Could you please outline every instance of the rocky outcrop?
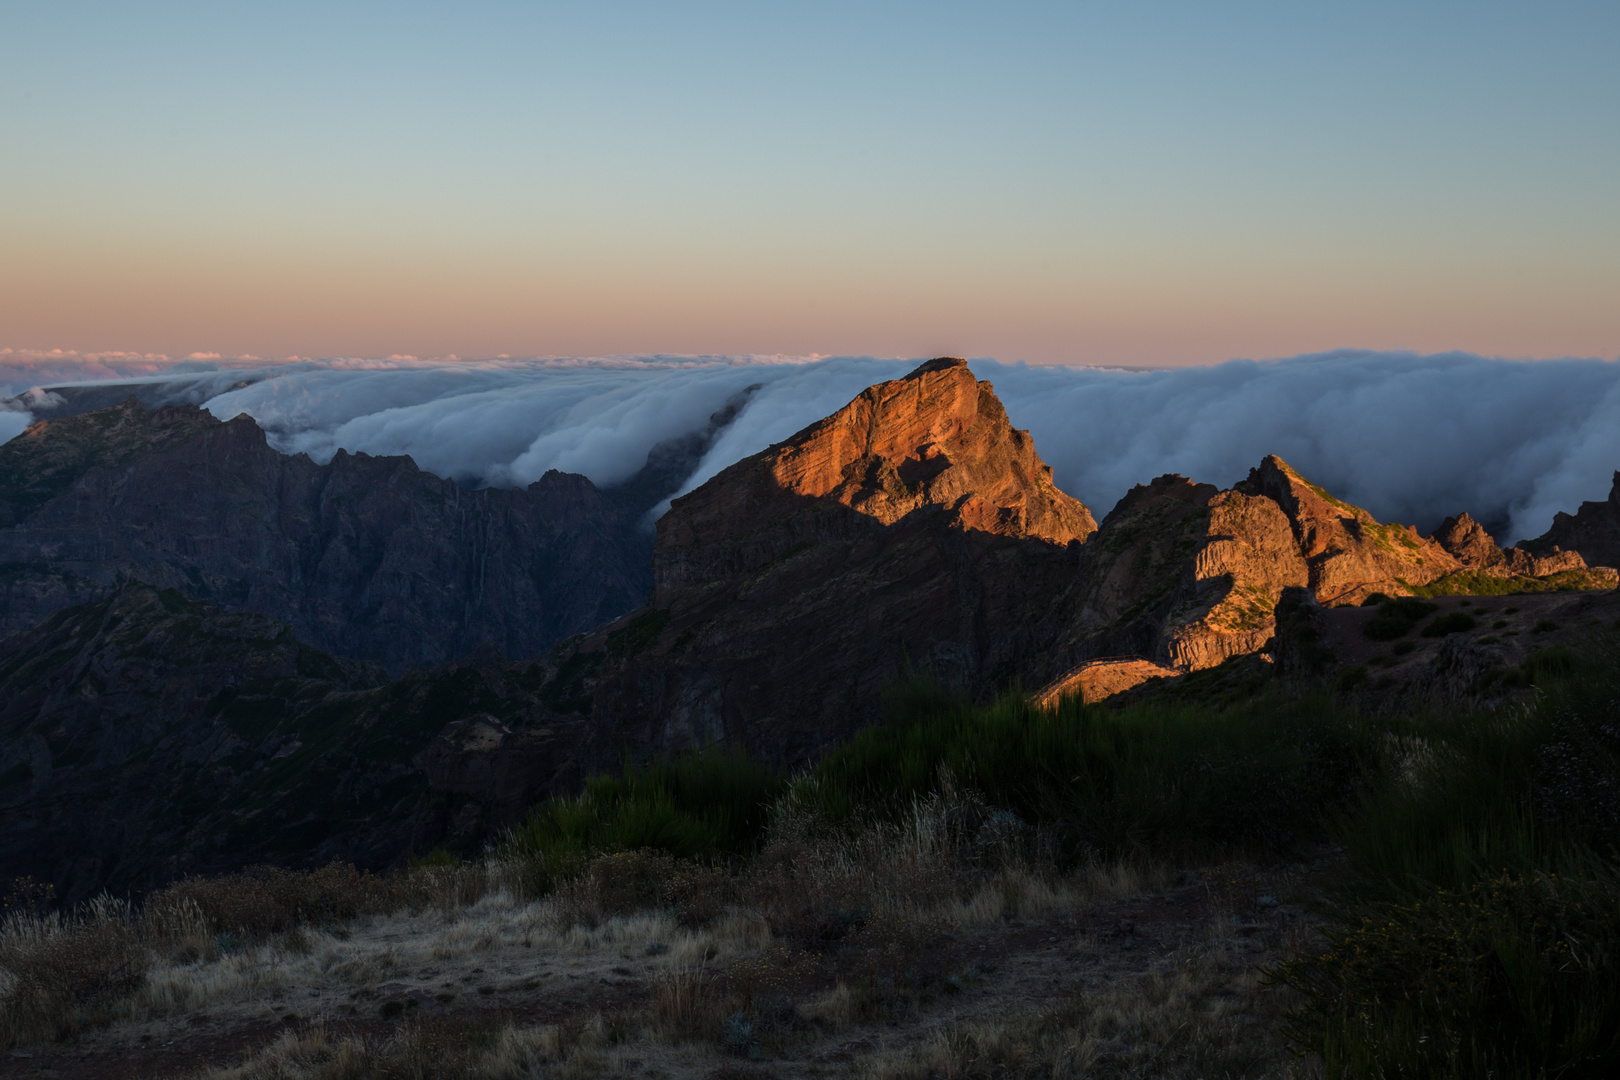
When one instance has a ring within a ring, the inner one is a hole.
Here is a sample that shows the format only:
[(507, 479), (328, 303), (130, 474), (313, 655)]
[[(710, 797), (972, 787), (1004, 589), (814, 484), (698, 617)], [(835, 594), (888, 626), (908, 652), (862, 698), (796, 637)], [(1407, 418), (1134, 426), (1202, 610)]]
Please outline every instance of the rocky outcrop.
[(1264, 496), (1218, 489), (1171, 474), (1132, 489), (1107, 516), (1097, 534), (1082, 550), (1083, 568), (1073, 588), (1060, 600), (1061, 617), (1053, 640), (1037, 664), (1051, 670), (1073, 669), (1099, 656), (1133, 656), (1179, 672), (1216, 666), (1232, 656), (1257, 652), (1272, 635), (1272, 612), (1283, 587), (1306, 584), (1307, 568), (1297, 549), (1288, 520), (1274, 501)]
[(904, 378), (871, 386), (844, 408), (763, 452), (733, 464), (698, 489), (676, 500), (659, 523), (654, 556), (654, 606), (663, 606), (677, 591), (753, 571), (799, 546), (848, 540), (917, 515), (926, 516), (932, 528), (1041, 540), (1057, 546), (1084, 540), (1097, 530), (1088, 508), (1056, 488), (1028, 433), (1012, 428), (990, 384), (976, 380), (963, 360), (943, 358), (923, 365)]
[(1419, 536), (1412, 526), (1378, 523), (1369, 512), (1337, 499), (1303, 478), (1283, 460), (1273, 455), (1264, 460), (1237, 489), (1271, 498), (1287, 515), (1299, 549), (1309, 569), (1309, 585), (1322, 604), (1357, 604), (1374, 592), (1403, 593), (1460, 569), (1464, 565), (1436, 540)]
[(624, 757), (721, 740), (779, 762), (807, 762), (881, 715), (884, 687), (908, 670), (929, 674), (981, 698), (1019, 677), (1055, 598), (1070, 585), (1078, 565), (1078, 548), (1097, 528), (1085, 506), (1056, 488), (1026, 433), (1012, 428), (990, 385), (976, 380), (963, 361), (942, 359), (925, 364), (905, 378), (873, 386), (832, 416), (731, 467), (674, 503), (657, 528), (654, 596), (649, 607), (570, 646), (560, 664), (578, 675), (578, 692), (558, 696), (592, 717), (591, 759), (611, 768)]
[(1522, 543), (1518, 546), (1533, 555), (1545, 556), (1559, 552), (1580, 554), (1586, 566), (1620, 568), (1620, 471), (1616, 471), (1608, 499), (1602, 502), (1584, 501), (1573, 516), (1563, 512), (1556, 513), (1551, 529), (1540, 538)]
[(1490, 535), (1468, 513), (1464, 512), (1454, 517), (1448, 517), (1431, 537), (1464, 566), (1479, 569), (1486, 569), (1504, 564), (1506, 560), (1505, 554)]
[(1093, 660), (1051, 682), (1030, 697), (1036, 704), (1053, 708), (1067, 698), (1078, 697), (1086, 704), (1093, 704), (1156, 679), (1181, 677), (1183, 672), (1140, 658)]
[(1278, 675), (1292, 679), (1308, 679), (1320, 676), (1330, 668), (1336, 658), (1331, 647), (1326, 644), (1327, 630), (1324, 610), (1309, 588), (1290, 586), (1282, 591), (1275, 612), (1275, 635), (1271, 645), (1271, 654)]
[(1588, 570), (1587, 562), (1577, 551), (1564, 551), (1555, 544), (1548, 544), (1533, 552), (1522, 547), (1500, 548), (1482, 527), (1465, 512), (1446, 519), (1432, 537), (1466, 568), (1489, 573), (1503, 578), (1515, 576), (1537, 578)]
[(1484, 690), (1492, 676), (1500, 674), (1505, 664), (1504, 651), (1498, 646), (1479, 643), (1471, 634), (1454, 633), (1446, 636), (1427, 669), (1413, 678), (1413, 693), (1420, 695), (1428, 695), (1442, 699), (1457, 701), (1475, 698)]
[(1215, 667), (1234, 657), (1260, 653), (1275, 636), (1284, 654), (1278, 664), (1299, 675), (1323, 667), (1308, 649), (1310, 626), (1280, 626), (1279, 612), (1306, 619), (1305, 606), (1358, 604), (1371, 594), (1404, 595), (1423, 590), (1446, 594), (1614, 587), (1610, 571), (1589, 571), (1572, 552), (1533, 555), (1513, 548), (1504, 552), (1467, 514), (1448, 520), (1434, 538), (1422, 538), (1409, 526), (1381, 524), (1365, 510), (1337, 499), (1272, 455), (1229, 492), (1171, 474), (1132, 489), (1105, 518), (1097, 534), (1082, 548), (1082, 570), (1056, 607), (1060, 614), (1048, 644), (1024, 666), (1040, 682), (1055, 687), (1101, 657), (1130, 657), (1142, 663), (1184, 673)]
[(338, 655), (380, 661), (393, 670), (445, 662), (487, 646), (513, 657), (535, 657), (563, 637), (600, 624), (642, 603), (650, 586), (650, 541), (637, 527), (644, 506), (622, 506), (581, 476), (552, 471), (524, 490), (468, 490), (418, 469), (409, 458), (338, 453), (327, 466), (273, 450), (250, 417), (221, 422), (191, 405), (147, 409), (131, 399), (120, 406), (38, 423), (0, 448), (0, 634), (21, 631), (62, 607), (91, 601), (130, 577), (226, 608), (254, 611), (292, 625), (300, 640)]

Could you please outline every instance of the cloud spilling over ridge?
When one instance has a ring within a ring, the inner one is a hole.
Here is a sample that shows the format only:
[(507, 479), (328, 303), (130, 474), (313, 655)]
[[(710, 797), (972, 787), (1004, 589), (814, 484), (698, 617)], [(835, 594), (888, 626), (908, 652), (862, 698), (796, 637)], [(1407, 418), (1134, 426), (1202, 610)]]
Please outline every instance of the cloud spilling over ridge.
[[(1540, 535), (1557, 512), (1606, 495), (1620, 457), (1620, 364), (1596, 360), (1500, 361), (1465, 354), (1419, 355), (1345, 351), (1290, 359), (1144, 372), (973, 362), (974, 372), (993, 381), (1015, 425), (1029, 428), (1060, 485), (1103, 515), (1130, 486), (1169, 471), (1228, 487), (1268, 453), (1277, 453), (1325, 488), (1385, 519), (1432, 529), (1444, 515), (1466, 510), (1483, 521), (1505, 525), (1502, 541)], [(239, 362), (157, 366), (144, 379), (162, 381), (174, 400), (198, 401), (223, 419), (244, 411), (257, 419), (278, 448), (326, 461), (340, 448), (377, 454), (409, 454), (425, 469), (466, 482), (521, 486), (551, 468), (583, 473), (605, 487), (632, 476), (658, 441), (699, 429), (738, 392), (755, 389), (682, 489), (687, 491), (725, 467), (839, 408), (869, 384), (910, 371), (917, 361), (759, 357), (616, 357), (569, 360), (434, 362), (404, 359), (300, 362), (260, 368)], [(21, 400), (0, 415), (0, 442), (19, 431), (29, 417)]]

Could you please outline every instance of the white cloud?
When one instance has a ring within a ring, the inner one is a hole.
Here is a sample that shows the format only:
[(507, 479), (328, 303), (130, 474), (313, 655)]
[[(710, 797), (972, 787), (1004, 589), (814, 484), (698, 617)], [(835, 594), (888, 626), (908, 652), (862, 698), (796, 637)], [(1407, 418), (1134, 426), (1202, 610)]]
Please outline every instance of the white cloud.
[[(1084, 500), (1100, 518), (1130, 486), (1172, 471), (1227, 487), (1268, 453), (1278, 453), (1319, 484), (1381, 517), (1431, 529), (1445, 515), (1465, 509), (1484, 521), (1511, 522), (1503, 541), (1540, 534), (1555, 511), (1607, 496), (1611, 472), (1620, 465), (1620, 364), (1587, 360), (1509, 362), (1471, 356), (1341, 352), (1293, 359), (1146, 372), (973, 363), (973, 370), (994, 382), (1015, 425), (1029, 428), (1061, 487)], [(687, 483), (689, 487), (840, 407), (868, 384), (905, 373), (916, 361), (774, 357), (645, 356), (472, 361), (349, 358), (252, 367), (225, 362), (205, 365), (130, 354), (24, 356), (0, 350), (0, 376), (77, 370), (82, 378), (161, 378), (177, 400), (203, 401), (222, 419), (247, 411), (265, 427), (276, 447), (325, 461), (338, 449), (410, 456), (430, 472), (499, 484), (527, 484), (551, 467), (582, 473), (607, 486), (633, 475), (657, 441), (701, 427), (735, 393), (757, 382), (759, 389)], [(16, 412), (0, 415), (0, 435), (14, 432)], [(20, 389), (52, 380), (30, 376)]]

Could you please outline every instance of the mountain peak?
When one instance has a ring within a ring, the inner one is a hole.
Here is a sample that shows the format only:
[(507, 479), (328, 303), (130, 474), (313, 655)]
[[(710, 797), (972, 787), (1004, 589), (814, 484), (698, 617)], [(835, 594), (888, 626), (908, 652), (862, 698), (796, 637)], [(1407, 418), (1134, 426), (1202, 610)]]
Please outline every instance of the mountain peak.
[(924, 363), (904, 377), (872, 385), (843, 408), (768, 449), (732, 465), (694, 491), (676, 500), (659, 524), (655, 573), (661, 587), (708, 581), (770, 562), (789, 548), (871, 525), (891, 526), (919, 512), (943, 515), (949, 525), (967, 531), (1041, 540), (1058, 546), (1087, 539), (1097, 528), (1088, 508), (1056, 487), (1028, 432), (1013, 428), (990, 383), (977, 380), (962, 359), (940, 358)]

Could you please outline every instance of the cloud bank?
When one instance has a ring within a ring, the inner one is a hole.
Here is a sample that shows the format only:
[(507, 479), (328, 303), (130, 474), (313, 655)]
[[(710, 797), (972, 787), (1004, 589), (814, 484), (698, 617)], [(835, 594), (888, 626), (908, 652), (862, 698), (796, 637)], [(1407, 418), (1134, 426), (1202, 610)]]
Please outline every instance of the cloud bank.
[[(1320, 485), (1380, 517), (1429, 529), (1460, 509), (1501, 528), (1503, 542), (1541, 534), (1556, 512), (1605, 495), (1620, 458), (1620, 364), (1597, 360), (1501, 361), (1464, 354), (1421, 355), (1344, 351), (1289, 359), (1154, 371), (1028, 366), (974, 360), (973, 371), (994, 383), (1015, 425), (1029, 428), (1060, 485), (1103, 515), (1130, 486), (1169, 471), (1228, 487), (1268, 453), (1278, 453)], [(259, 367), (243, 361), (158, 362), (144, 356), (120, 362), (171, 400), (197, 402), (224, 419), (245, 411), (263, 425), (276, 447), (326, 461), (338, 450), (411, 455), (422, 468), (469, 483), (526, 485), (551, 468), (583, 473), (604, 487), (631, 477), (658, 441), (699, 429), (737, 393), (755, 387), (735, 421), (724, 431), (683, 487), (687, 491), (735, 461), (838, 409), (868, 384), (907, 372), (916, 360), (654, 357), (436, 362), (404, 358), (301, 362)], [(12, 392), (74, 369), (57, 359), (28, 360), (0, 352), (0, 370)], [(30, 420), (25, 398), (0, 411), (0, 442), (16, 434)]]

